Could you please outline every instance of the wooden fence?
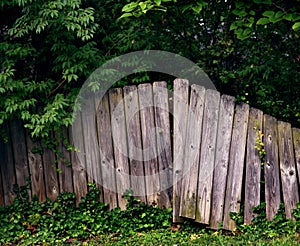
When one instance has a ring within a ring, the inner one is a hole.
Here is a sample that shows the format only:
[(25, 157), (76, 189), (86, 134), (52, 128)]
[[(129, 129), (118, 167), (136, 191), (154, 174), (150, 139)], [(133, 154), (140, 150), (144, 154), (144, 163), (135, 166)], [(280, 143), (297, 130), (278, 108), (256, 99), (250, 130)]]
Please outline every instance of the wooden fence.
[[(125, 208), (126, 202), (123, 196), (125, 190), (131, 188), (144, 203), (157, 204), (162, 207), (173, 207), (173, 222), (181, 222), (185, 217), (217, 229), (222, 222), (224, 229), (231, 230), (236, 226), (230, 218), (230, 212), (239, 212), (244, 205), (244, 222), (249, 224), (255, 215), (251, 209), (265, 200), (267, 217), (270, 221), (279, 209), (280, 202), (284, 202), (287, 217), (292, 219), (292, 210), (299, 201), (300, 151), (300, 129), (292, 128), (289, 123), (281, 122), (244, 103), (235, 104), (235, 98), (195, 85), (190, 86), (186, 80), (176, 79), (174, 83), (174, 90), (170, 93), (165, 82), (111, 89), (101, 100), (97, 98), (93, 101), (97, 115), (86, 115), (82, 111), (80, 123), (76, 129), (63, 131), (64, 140), (59, 141), (56, 152), (46, 148), (40, 153), (41, 142), (33, 142), (19, 121), (12, 121), (6, 130), (10, 133), (8, 143), (0, 142), (0, 205), (12, 204), (14, 198), (13, 187), (15, 183), (21, 186), (26, 184), (26, 179), (30, 176), (31, 184), (30, 197), (37, 195), (42, 202), (48, 197), (53, 201), (60, 192), (76, 192), (78, 202), (88, 192), (88, 182), (95, 182), (101, 192), (100, 201), (108, 203), (112, 209), (117, 206)], [(78, 146), (81, 152), (69, 151), (70, 146), (74, 146), (72, 135), (83, 139)]]

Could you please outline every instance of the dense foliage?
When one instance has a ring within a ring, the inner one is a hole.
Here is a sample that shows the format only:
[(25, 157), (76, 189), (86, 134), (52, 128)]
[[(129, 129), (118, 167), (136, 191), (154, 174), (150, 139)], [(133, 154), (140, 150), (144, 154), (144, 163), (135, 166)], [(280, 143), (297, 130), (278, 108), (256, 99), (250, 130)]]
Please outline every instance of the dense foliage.
[(75, 206), (76, 196), (72, 193), (61, 193), (55, 202), (48, 200), (44, 203), (40, 202), (35, 198), (29, 203), (26, 187), (16, 188), (17, 197), (12, 206), (0, 207), (0, 221), (1, 225), (0, 232), (0, 243), (19, 243), (23, 242), (29, 244), (66, 242), (67, 241), (90, 239), (104, 233), (112, 233), (123, 236), (131, 235), (134, 232), (146, 231), (150, 229), (160, 229), (170, 227), (171, 223), (171, 210), (164, 210), (157, 207), (148, 206), (140, 202), (132, 196), (129, 191), (125, 196), (128, 201), (126, 211), (121, 211), (119, 207), (108, 212), (108, 205), (99, 202), (100, 191), (91, 184), (91, 189), (86, 196), (81, 201), (78, 207)]
[[(113, 57), (137, 50), (158, 49), (180, 54), (190, 59), (204, 69), (213, 81), (219, 91), (236, 96), (238, 100), (248, 102), (270, 114), (299, 126), (300, 122), (300, 103), (299, 96), (300, 90), (299, 75), (300, 48), (299, 41), (299, 0), (285, 1), (281, 0), (215, 1), (175, 1), (157, 0), (153, 1), (103, 0), (5, 0), (0, 2), (0, 92), (1, 96), (0, 107), (0, 125), (12, 118), (22, 119), (26, 127), (31, 130), (33, 136), (47, 137), (52, 128), (58, 129), (71, 124), (73, 105), (79, 89), (90, 74), (97, 68)], [(150, 81), (156, 79), (157, 75), (142, 74), (131, 77), (121, 83)], [(96, 90), (100, 86), (96, 84), (91, 89)]]
[(12, 205), (0, 208), (0, 245), (7, 244), (32, 245), (70, 243), (74, 244), (87, 243), (94, 245), (125, 244), (136, 245), (153, 243), (155, 245), (174, 245), (175, 243), (200, 245), (217, 244), (239, 244), (259, 243), (263, 245), (281, 245), (285, 243), (289, 245), (297, 245), (297, 238), (300, 232), (300, 203), (294, 213), (295, 221), (286, 219), (283, 206), (272, 221), (267, 221), (265, 217), (265, 204), (254, 209), (258, 215), (250, 225), (244, 225), (241, 214), (233, 214), (232, 218), (237, 221), (237, 230), (231, 233), (220, 230), (213, 231), (197, 224), (187, 221), (179, 225), (172, 224), (172, 214), (171, 210), (146, 205), (133, 197), (129, 190), (125, 195), (127, 202), (126, 210), (121, 211), (118, 207), (109, 212), (107, 204), (99, 203), (99, 191), (91, 183), (91, 188), (86, 197), (82, 198), (79, 206), (75, 207), (75, 193), (61, 193), (55, 201), (39, 202), (35, 197), (32, 202), (28, 202), (27, 186), (21, 187), (15, 187), (16, 199)]

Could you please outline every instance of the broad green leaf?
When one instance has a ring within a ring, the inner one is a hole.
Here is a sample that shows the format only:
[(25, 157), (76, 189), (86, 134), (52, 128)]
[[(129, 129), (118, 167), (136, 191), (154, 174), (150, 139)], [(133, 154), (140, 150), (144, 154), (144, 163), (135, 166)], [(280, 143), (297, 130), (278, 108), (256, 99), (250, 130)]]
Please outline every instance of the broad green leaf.
[(275, 14), (275, 12), (273, 11), (265, 11), (262, 15), (266, 17), (273, 18), (274, 18)]
[(293, 15), (291, 14), (287, 14), (283, 17), (285, 20), (292, 21), (293, 19)]
[(145, 2), (140, 2), (139, 5), (142, 11), (144, 11), (146, 9), (147, 5), (147, 3)]
[(247, 14), (245, 10), (243, 9), (236, 9), (232, 11), (232, 13), (240, 17), (244, 17), (248, 15)]
[(275, 17), (276, 19), (281, 17), (285, 14), (281, 11), (278, 11), (275, 15)]
[(129, 17), (134, 15), (131, 13), (125, 13), (119, 17), (119, 19)]
[(138, 5), (138, 3), (134, 2), (127, 4), (122, 8), (122, 12), (132, 12)]
[(238, 26), (237, 26), (235, 22), (234, 22), (232, 23), (231, 23), (230, 27), (230, 31), (233, 30), (237, 29)]
[(294, 31), (298, 31), (300, 28), (300, 22), (296, 22), (292, 27), (292, 28)]
[(236, 1), (235, 4), (236, 8), (241, 8), (245, 6), (245, 3), (244, 2), (240, 2)]
[(197, 4), (196, 6), (192, 7), (192, 9), (195, 13), (199, 14), (201, 11), (203, 7), (201, 4)]
[(255, 16), (255, 11), (251, 10), (249, 13), (250, 15)]
[(157, 3), (155, 4), (159, 6), (161, 4), (161, 0), (154, 0), (154, 2)]
[(270, 21), (268, 18), (267, 18), (260, 18), (257, 22), (256, 24), (259, 25), (265, 25), (271, 22)]

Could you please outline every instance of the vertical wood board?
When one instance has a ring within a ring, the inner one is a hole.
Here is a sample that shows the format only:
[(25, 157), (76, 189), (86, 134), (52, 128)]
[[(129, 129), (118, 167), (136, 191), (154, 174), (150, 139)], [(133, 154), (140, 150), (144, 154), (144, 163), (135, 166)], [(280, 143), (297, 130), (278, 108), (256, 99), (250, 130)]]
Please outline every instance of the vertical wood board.
[(128, 190), (131, 188), (130, 179), (130, 173), (128, 159), (128, 153), (127, 138), (125, 118), (124, 105), (124, 101), (122, 95), (122, 90), (123, 89), (119, 88), (109, 90), (109, 95), (111, 114), (112, 135), (113, 139), (114, 153), (116, 168), (116, 178), (118, 198), (118, 202), (121, 209), (126, 209), (126, 205), (127, 201), (125, 200), (123, 196), (126, 190)]
[(100, 201), (103, 201), (103, 193), (102, 189), (99, 184), (101, 184), (102, 180), (101, 181), (100, 159), (98, 145), (97, 133), (96, 122), (95, 107), (93, 98), (88, 99), (83, 106), (82, 104), (81, 108), (83, 109), (81, 113), (82, 119), (82, 127), (84, 146), (84, 152), (86, 164), (86, 170), (88, 177), (88, 181), (91, 183), (95, 183), (100, 191), (100, 198), (99, 196)]
[(31, 177), (31, 179), (32, 195), (36, 195), (38, 197), (39, 201), (45, 201), (46, 199), (45, 187), (44, 172), (42, 158), (41, 154), (34, 151), (41, 148), (40, 142), (35, 142), (31, 139), (30, 134), (28, 131), (26, 135), (27, 141), (27, 150), (28, 160)]
[(300, 188), (300, 129), (296, 128), (293, 128), (293, 140), (295, 155), (295, 159), (298, 177), (298, 185)]
[(140, 108), (140, 114), (142, 137), (143, 152), (143, 156), (145, 171), (145, 178), (147, 197), (147, 201), (149, 205), (156, 205), (160, 203), (158, 194), (160, 189), (160, 186), (157, 153), (156, 146), (155, 128), (154, 109), (153, 95), (152, 86), (149, 84), (140, 84), (138, 87), (139, 102)]
[(200, 157), (199, 170), (198, 183), (197, 200), (196, 217), (195, 221), (205, 224), (209, 224), (210, 218), (211, 205), (212, 193), (212, 185), (215, 160), (216, 143), (219, 112), (220, 96), (219, 92), (210, 89), (206, 91), (205, 98), (205, 102), (203, 119), (202, 136), (200, 152), (201, 153)]
[[(4, 201), (5, 205), (11, 205), (15, 199), (15, 195), (13, 191), (13, 185), (16, 184), (16, 180), (14, 164), (13, 158), (12, 147), (12, 143), (10, 137), (11, 136), (8, 136), (8, 141), (9, 142), (5, 143), (1, 140), (0, 141), (0, 154), (1, 158), (0, 160), (0, 164), (2, 179), (4, 197)], [(9, 130), (8, 127), (4, 126), (6, 129), (6, 133), (7, 131), (9, 135)]]
[[(15, 168), (17, 183), (19, 186), (23, 186), (27, 184), (27, 179), (30, 177), (28, 165), (27, 150), (26, 142), (25, 138), (24, 129), (21, 121), (14, 120), (10, 122), (11, 134), (11, 139), (13, 148), (13, 152)], [(31, 192), (29, 189), (29, 197), (31, 197)]]
[(117, 195), (117, 191), (115, 173), (115, 166), (113, 148), (111, 128), (108, 96), (109, 95), (105, 94), (102, 99), (97, 106), (97, 112), (96, 110), (97, 120), (97, 125), (99, 140), (99, 148), (101, 161), (102, 181), (104, 202), (109, 204), (109, 209), (112, 209), (118, 206)]
[(250, 110), (248, 128), (247, 146), (246, 163), (246, 175), (245, 186), (244, 219), (244, 223), (249, 224), (254, 219), (255, 215), (252, 210), (252, 209), (260, 204), (260, 193), (261, 171), (261, 166), (262, 164), (260, 158), (259, 150), (254, 147), (263, 148), (265, 147), (258, 144), (262, 143), (263, 137), (262, 121), (263, 119), (263, 112), (252, 107)]
[(48, 198), (52, 201), (56, 200), (57, 197), (59, 193), (59, 189), (58, 176), (56, 162), (55, 154), (53, 150), (48, 148), (45, 148), (42, 156), (43, 160), (44, 172), (45, 182), (46, 194)]
[(72, 128), (69, 128), (69, 137), (70, 143), (73, 149), (70, 156), (71, 157), (73, 176), (73, 181), (74, 191), (76, 195), (76, 204), (78, 205), (81, 200), (81, 198), (86, 196), (87, 192), (87, 181), (84, 154), (83, 156), (84, 148), (82, 138), (83, 138), (82, 134), (82, 130), (81, 115), (79, 112), (73, 124)]
[(296, 174), (295, 159), (294, 155), (292, 135), (291, 124), (286, 122), (278, 121), (278, 127), (279, 149), (279, 154), (280, 168), (282, 189), (283, 197), (285, 208), (286, 218), (294, 218), (292, 212), (296, 207), (299, 200), (299, 190), (297, 178)]
[(145, 184), (143, 160), (141, 136), (141, 131), (139, 110), (139, 106), (138, 95), (136, 86), (124, 86), (124, 98), (125, 114), (127, 131), (128, 145), (128, 151), (130, 164), (131, 178), (131, 185), (134, 195), (142, 201), (146, 203), (146, 191)]
[(236, 105), (236, 112), (235, 112), (233, 128), (231, 144), (230, 155), (229, 168), (228, 173), (226, 193), (225, 200), (224, 215), (223, 228), (227, 230), (233, 230), (236, 226), (235, 222), (230, 218), (230, 212), (239, 212), (241, 204), (242, 186), (244, 166), (245, 152), (247, 133), (247, 129), (249, 113), (249, 105), (242, 103)]
[(219, 116), (216, 154), (213, 184), (212, 207), (210, 222), (210, 227), (213, 229), (218, 229), (223, 220), (224, 200), (225, 200), (226, 182), (228, 169), (230, 148), (233, 122), (234, 108), (235, 104), (234, 103), (235, 98), (227, 95), (221, 95), (220, 108)]
[(160, 207), (170, 208), (172, 205), (172, 174), (173, 170), (172, 157), (171, 145), (170, 132), (169, 111), (168, 102), (169, 104), (167, 86), (166, 82), (156, 82), (153, 84), (154, 104), (155, 108), (154, 112), (156, 128), (156, 137), (158, 160), (159, 167), (160, 187), (160, 196), (159, 203)]
[(182, 184), (182, 177), (183, 179), (182, 171), (184, 160), (184, 152), (185, 148), (187, 120), (188, 116), (189, 90), (189, 84), (187, 80), (181, 79), (175, 79), (174, 83), (173, 104), (174, 102), (173, 111), (173, 122), (174, 126), (173, 149), (173, 203), (173, 222), (183, 222), (183, 218), (179, 217), (180, 205), (180, 199), (182, 194), (181, 190)]
[(62, 192), (74, 192), (73, 185), (73, 177), (72, 173), (71, 162), (70, 153), (67, 148), (68, 142), (68, 138), (69, 140), (67, 129), (63, 129), (61, 135), (56, 134), (56, 139), (59, 145), (58, 144), (59, 153), (57, 153), (57, 159), (58, 169), (60, 170), (59, 175), (58, 174), (59, 178), (60, 194)]
[(266, 216), (267, 220), (272, 220), (277, 213), (280, 206), (281, 197), (280, 192), (280, 184), (279, 169), (278, 146), (278, 137), (277, 120), (273, 117), (264, 114), (264, 127), (263, 125), (264, 133), (264, 146), (266, 154), (265, 155), (264, 171), (265, 187)]
[(191, 85), (191, 92), (188, 115), (187, 128), (185, 150), (184, 161), (182, 171), (183, 175), (182, 184), (182, 193), (180, 205), (180, 216), (191, 219), (195, 219), (196, 215), (196, 208), (197, 186), (198, 178), (199, 162), (202, 128), (203, 112), (205, 96), (205, 88), (197, 85)]

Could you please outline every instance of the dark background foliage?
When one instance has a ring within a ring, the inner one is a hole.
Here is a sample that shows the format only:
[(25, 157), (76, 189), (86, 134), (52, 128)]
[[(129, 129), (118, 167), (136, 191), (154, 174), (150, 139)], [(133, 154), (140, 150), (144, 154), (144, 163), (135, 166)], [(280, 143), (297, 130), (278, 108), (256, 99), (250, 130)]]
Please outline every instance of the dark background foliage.
[[(300, 58), (299, 31), (299, 0), (287, 1), (278, 0), (226, 1), (148, 1), (104, 0), (45, 0), (3, 0), (0, 5), (0, 125), (13, 118), (22, 119), (26, 128), (30, 129), (33, 136), (40, 137), (47, 137), (52, 129), (59, 129), (72, 123), (72, 110), (77, 93), (84, 82), (94, 70), (112, 58), (132, 51), (150, 49), (165, 50), (185, 56), (200, 66), (209, 75), (219, 92), (236, 96), (237, 100), (246, 102), (281, 120), (289, 121), (295, 126), (300, 126), (300, 102), (299, 98), (300, 88), (299, 75)], [(165, 79), (171, 84), (171, 78), (156, 74), (139, 73), (121, 81), (117, 85)], [(100, 85), (94, 85), (91, 89), (96, 90)], [(124, 18), (120, 18), (121, 14), (126, 14)]]

